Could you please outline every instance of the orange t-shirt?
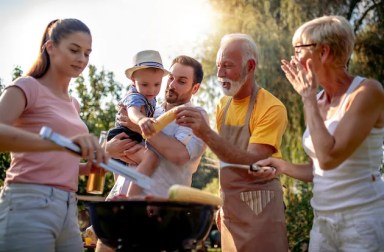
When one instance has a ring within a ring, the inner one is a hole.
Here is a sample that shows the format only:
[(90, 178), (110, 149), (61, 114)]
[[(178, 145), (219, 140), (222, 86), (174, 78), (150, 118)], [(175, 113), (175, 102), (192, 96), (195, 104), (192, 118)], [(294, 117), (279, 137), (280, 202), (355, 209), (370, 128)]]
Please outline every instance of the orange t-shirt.
[[(286, 109), (282, 102), (265, 89), (261, 88), (257, 95), (257, 99), (252, 112), (249, 125), (251, 134), (249, 141), (250, 144), (266, 144), (274, 147), (277, 151), (272, 155), (278, 158), (282, 157), (280, 149), (282, 138), (287, 126), (288, 121)], [(240, 100), (232, 100), (227, 113), (225, 124), (228, 125), (244, 125), (244, 123), (248, 109), (250, 100), (250, 96)], [(216, 109), (216, 126), (219, 133), (220, 131), (224, 109), (230, 97), (224, 95), (219, 102)]]

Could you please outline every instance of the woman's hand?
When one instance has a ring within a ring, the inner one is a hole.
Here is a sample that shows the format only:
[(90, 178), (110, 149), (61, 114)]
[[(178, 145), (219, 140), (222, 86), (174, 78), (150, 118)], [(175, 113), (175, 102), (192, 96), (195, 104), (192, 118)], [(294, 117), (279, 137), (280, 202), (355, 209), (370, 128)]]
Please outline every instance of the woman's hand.
[(316, 97), (317, 90), (318, 86), (318, 82), (313, 66), (312, 59), (307, 59), (305, 67), (294, 57), (292, 57), (291, 61), (283, 60), (280, 62), (282, 63), (281, 67), (290, 83), (291, 83), (293, 87), (296, 91), (303, 99), (312, 97)]
[(283, 161), (285, 160), (269, 157), (271, 158), (268, 158), (257, 162), (255, 163), (263, 168), (267, 167), (273, 170), (274, 175), (277, 176), (283, 174), (284, 174), (284, 168), (286, 161)]
[(254, 171), (250, 170), (248, 172), (249, 174), (260, 179), (267, 180), (271, 180), (277, 176), (276, 172), (276, 168), (275, 168), (271, 166), (260, 166), (260, 168), (258, 171)]
[(97, 164), (102, 163), (107, 163), (109, 158), (109, 157), (104, 150), (100, 145), (97, 138), (92, 134), (86, 134), (82, 135), (79, 135), (72, 138), (71, 140), (80, 147), (81, 151), (81, 157), (88, 160), (88, 162), (93, 162), (95, 159)]

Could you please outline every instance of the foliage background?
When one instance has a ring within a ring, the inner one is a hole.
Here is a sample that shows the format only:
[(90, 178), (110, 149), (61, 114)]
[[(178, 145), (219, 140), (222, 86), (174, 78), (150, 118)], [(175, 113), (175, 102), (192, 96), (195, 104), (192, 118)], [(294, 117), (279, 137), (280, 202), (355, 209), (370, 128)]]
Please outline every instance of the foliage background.
[[(353, 26), (356, 36), (355, 50), (350, 62), (349, 68), (352, 73), (376, 79), (384, 84), (384, 0), (314, 0), (310, 1), (282, 0), (208, 0), (219, 15), (215, 29), (211, 34), (202, 44), (196, 45), (194, 56), (203, 63), (205, 74), (204, 82), (195, 101), (206, 108), (211, 114), (211, 122), (214, 117), (213, 113), (217, 100), (220, 95), (219, 90), (215, 85), (216, 68), (215, 64), (216, 54), (220, 39), (224, 34), (241, 32), (250, 34), (255, 40), (259, 47), (259, 62), (256, 78), (259, 84), (277, 96), (287, 106), (289, 118), (289, 125), (283, 140), (282, 150), (284, 159), (297, 163), (307, 162), (307, 158), (302, 148), (301, 137), (304, 130), (304, 119), (301, 100), (286, 80), (280, 69), (280, 59), (288, 58), (293, 54), (291, 38), (296, 28), (306, 21), (324, 15), (340, 15), (346, 17)], [(112, 127), (116, 111), (115, 104), (125, 92), (122, 85), (114, 81), (114, 73), (103, 69), (99, 70), (95, 66), (89, 65), (87, 75), (76, 79), (71, 91), (80, 101), (82, 105), (81, 117), (87, 124), (91, 132), (98, 136), (101, 131)], [(308, 241), (313, 216), (309, 201), (311, 197), (311, 184), (299, 182), (287, 177), (281, 177), (285, 190), (286, 217), (288, 227), (290, 247), (292, 251), (303, 251)], [(197, 172), (193, 178), (193, 186), (218, 194), (217, 165), (217, 158), (208, 149), (203, 157)], [(9, 153), (0, 153), (0, 186), (5, 175), (5, 171), (9, 166)], [(86, 177), (79, 177), (79, 194), (85, 194)], [(105, 189), (106, 193), (113, 185), (112, 176), (108, 175)], [(13, 74), (13, 80), (23, 74), (22, 68), (16, 67)], [(0, 80), (0, 92), (5, 88), (5, 84)]]

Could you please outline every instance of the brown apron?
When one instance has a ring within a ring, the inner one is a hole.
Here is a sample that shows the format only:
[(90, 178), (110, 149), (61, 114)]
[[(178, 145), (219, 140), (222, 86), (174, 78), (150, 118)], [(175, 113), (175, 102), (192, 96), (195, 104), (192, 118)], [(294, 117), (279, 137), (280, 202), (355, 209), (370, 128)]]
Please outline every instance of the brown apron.
[[(248, 174), (247, 170), (229, 167), (221, 168), (219, 174), (220, 179), (221, 191), (224, 202), (223, 206), (220, 212), (221, 216), (221, 243), (223, 252), (266, 252), (288, 252), (288, 244), (284, 213), (283, 194), (281, 184), (277, 178), (269, 181), (261, 181), (254, 177)], [(220, 135), (238, 147), (247, 150), (251, 134), (249, 124), (252, 112), (257, 99), (257, 88), (254, 88), (251, 97), (244, 125), (238, 126), (225, 125), (225, 121), (228, 109), (232, 99), (229, 100), (225, 107), (221, 124)]]

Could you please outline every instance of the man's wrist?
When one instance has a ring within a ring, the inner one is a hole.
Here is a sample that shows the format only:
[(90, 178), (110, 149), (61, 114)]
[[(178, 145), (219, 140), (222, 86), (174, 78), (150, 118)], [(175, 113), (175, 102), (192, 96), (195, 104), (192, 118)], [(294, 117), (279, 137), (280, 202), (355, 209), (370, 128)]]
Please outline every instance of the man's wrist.
[(138, 125), (140, 122), (142, 120), (147, 117), (144, 116), (142, 117), (141, 117), (137, 120), (136, 124)]

